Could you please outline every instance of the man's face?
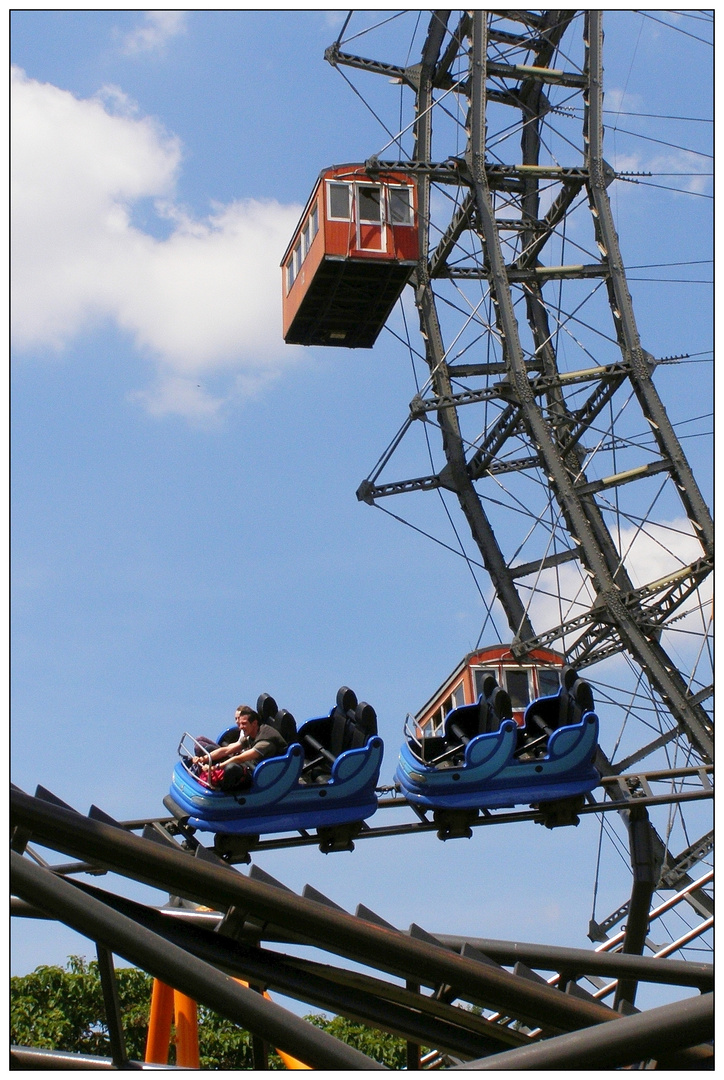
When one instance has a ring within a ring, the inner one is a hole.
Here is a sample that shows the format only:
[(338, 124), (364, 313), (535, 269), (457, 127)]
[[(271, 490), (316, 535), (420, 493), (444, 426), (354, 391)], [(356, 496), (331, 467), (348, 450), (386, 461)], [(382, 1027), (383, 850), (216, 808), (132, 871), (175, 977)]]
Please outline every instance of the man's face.
[(258, 731), (258, 722), (252, 718), (247, 714), (241, 714), (237, 712), (235, 719), (242, 735), (249, 737), (255, 737)]

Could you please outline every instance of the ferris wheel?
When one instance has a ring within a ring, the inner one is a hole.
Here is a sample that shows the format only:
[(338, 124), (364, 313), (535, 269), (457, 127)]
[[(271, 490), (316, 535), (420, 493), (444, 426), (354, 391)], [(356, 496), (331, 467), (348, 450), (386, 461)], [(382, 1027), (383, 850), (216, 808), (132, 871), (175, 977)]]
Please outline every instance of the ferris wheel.
[[(603, 19), (601, 11), (475, 11), (400, 12), (399, 56), (390, 55), (390, 28), (385, 18), (384, 53), (374, 59), (378, 28), (369, 12), (360, 30), (351, 14), (325, 58), (339, 69), (379, 74), (400, 87), (400, 128), (365, 166), (366, 177), (415, 180), (420, 252), (410, 278), (416, 314), (404, 303), (394, 336), (409, 353), (416, 383), (408, 414), (358, 491), (358, 498), (414, 525), (418, 508), (436, 497), (454, 532), (449, 545), (467, 561), (485, 612), (479, 641), (506, 640), (521, 661), (536, 648), (555, 648), (591, 680), (604, 721), (597, 765), (609, 798), (629, 801), (620, 814), (600, 814), (600, 853), (588, 936), (599, 943), (626, 936), (625, 950), (668, 954), (708, 948), (711, 924), (711, 824), (697, 797), (711, 783), (713, 663), (711, 646), (713, 537), (710, 512), (683, 443), (703, 425), (686, 412), (692, 381), (707, 398), (700, 360), (677, 338), (662, 355), (653, 355), (639, 330), (611, 200), (618, 188), (646, 182), (643, 175), (609, 163), (605, 155), (613, 116), (604, 99)], [(620, 903), (612, 911), (596, 909), (595, 894), (608, 857), (625, 866)], [(645, 809), (635, 806), (635, 795), (661, 795)]]

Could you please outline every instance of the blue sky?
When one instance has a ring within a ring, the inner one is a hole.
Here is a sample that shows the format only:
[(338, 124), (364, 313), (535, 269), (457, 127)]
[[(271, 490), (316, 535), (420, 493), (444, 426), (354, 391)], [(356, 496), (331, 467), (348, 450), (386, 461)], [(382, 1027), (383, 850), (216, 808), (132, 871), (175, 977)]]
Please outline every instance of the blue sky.
[[(370, 109), (323, 57), (345, 18), (335, 11), (42, 11), (14, 12), (10, 24), (14, 77), (13, 159), (17, 182), (14, 210), (12, 415), (12, 765), (14, 782), (31, 793), (40, 783), (84, 812), (92, 802), (121, 819), (160, 814), (182, 731), (216, 733), (230, 722), (236, 705), (268, 690), (300, 720), (327, 712), (343, 683), (376, 706), (387, 749), (381, 780), (390, 783), (405, 714), (416, 710), (477, 640), (484, 614), (464, 561), (356, 500), (355, 491), (405, 417), (414, 389), (407, 352), (384, 332), (372, 352), (286, 347), (281, 338), (279, 260), (318, 172), (328, 164), (366, 159), (389, 141), (373, 113), (399, 125), (400, 90), (379, 77), (349, 75)], [(591, 907), (599, 826), (589, 817), (575, 830), (545, 831), (532, 825), (477, 830), (473, 841), (441, 844), (433, 836), (359, 844), (352, 855), (323, 856), (314, 849), (274, 854), (260, 864), (294, 889), (309, 881), (348, 909), (362, 901), (396, 925), (583, 946)], [(627, 265), (690, 262), (670, 275), (694, 284), (631, 282), (646, 345), (656, 355), (710, 352), (711, 225), (710, 124), (632, 119), (620, 116), (606, 143), (630, 169), (655, 169), (658, 187), (618, 185), (613, 201)], [(611, 12), (606, 19), (607, 98), (640, 113), (711, 118), (711, 27), (705, 19)], [(23, 925), (14, 930), (13, 973), (93, 948), (68, 931)], [(661, 391), (677, 420), (711, 413), (708, 367), (685, 386), (680, 368), (662, 369)], [(627, 897), (627, 869), (600, 884), (601, 916)], [(710, 452), (691, 442), (692, 463), (706, 493), (711, 485)], [(390, 27), (390, 58), (397, 61), (404, 32)], [(420, 521), (438, 530), (437, 510), (429, 507)], [(629, 124), (648, 138), (626, 141)]]

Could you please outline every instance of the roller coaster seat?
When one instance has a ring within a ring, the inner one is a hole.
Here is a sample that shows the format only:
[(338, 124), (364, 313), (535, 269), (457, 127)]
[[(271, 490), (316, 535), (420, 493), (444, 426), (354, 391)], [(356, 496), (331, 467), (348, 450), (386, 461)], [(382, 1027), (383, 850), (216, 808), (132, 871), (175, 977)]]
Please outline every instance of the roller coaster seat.
[(580, 677), (573, 667), (567, 666), (562, 670), (560, 691), (557, 695), (541, 698), (531, 703), (525, 714), (524, 725), (519, 734), (517, 754), (532, 751), (538, 754), (544, 753), (550, 735), (558, 728), (580, 723), (585, 713), (594, 712), (594, 699), (590, 684)]
[(375, 710), (366, 702), (358, 703), (356, 695), (347, 687), (342, 687), (338, 692), (335, 707), (328, 716), (305, 722), (299, 734), (305, 753), (305, 772), (312, 772), (316, 779), (328, 774), (331, 765), (344, 752), (353, 749), (363, 748), (371, 737), (377, 734), (377, 719)]
[(498, 731), (503, 720), (512, 717), (513, 713), (510, 695), (498, 685), (493, 676), (487, 676), (484, 682), (482, 694), (474, 705), (462, 706), (449, 712), (445, 722), (445, 736), (448, 746), (465, 744), (478, 735)]
[(279, 710), (276, 701), (270, 694), (262, 693), (257, 700), (257, 712), (260, 718), (260, 722), (270, 724), (282, 735), (288, 745), (299, 741), (298, 738), (296, 722), (294, 716), (286, 709)]

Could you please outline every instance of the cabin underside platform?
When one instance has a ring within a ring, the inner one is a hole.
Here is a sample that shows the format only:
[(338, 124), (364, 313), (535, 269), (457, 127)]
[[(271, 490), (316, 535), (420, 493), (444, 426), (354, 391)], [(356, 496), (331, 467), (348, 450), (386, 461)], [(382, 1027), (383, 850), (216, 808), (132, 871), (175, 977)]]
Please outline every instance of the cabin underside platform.
[(413, 262), (340, 259), (326, 257), (318, 268), (296, 313), (284, 337), (286, 344), (318, 345), (354, 348), (372, 348), (415, 266)]

